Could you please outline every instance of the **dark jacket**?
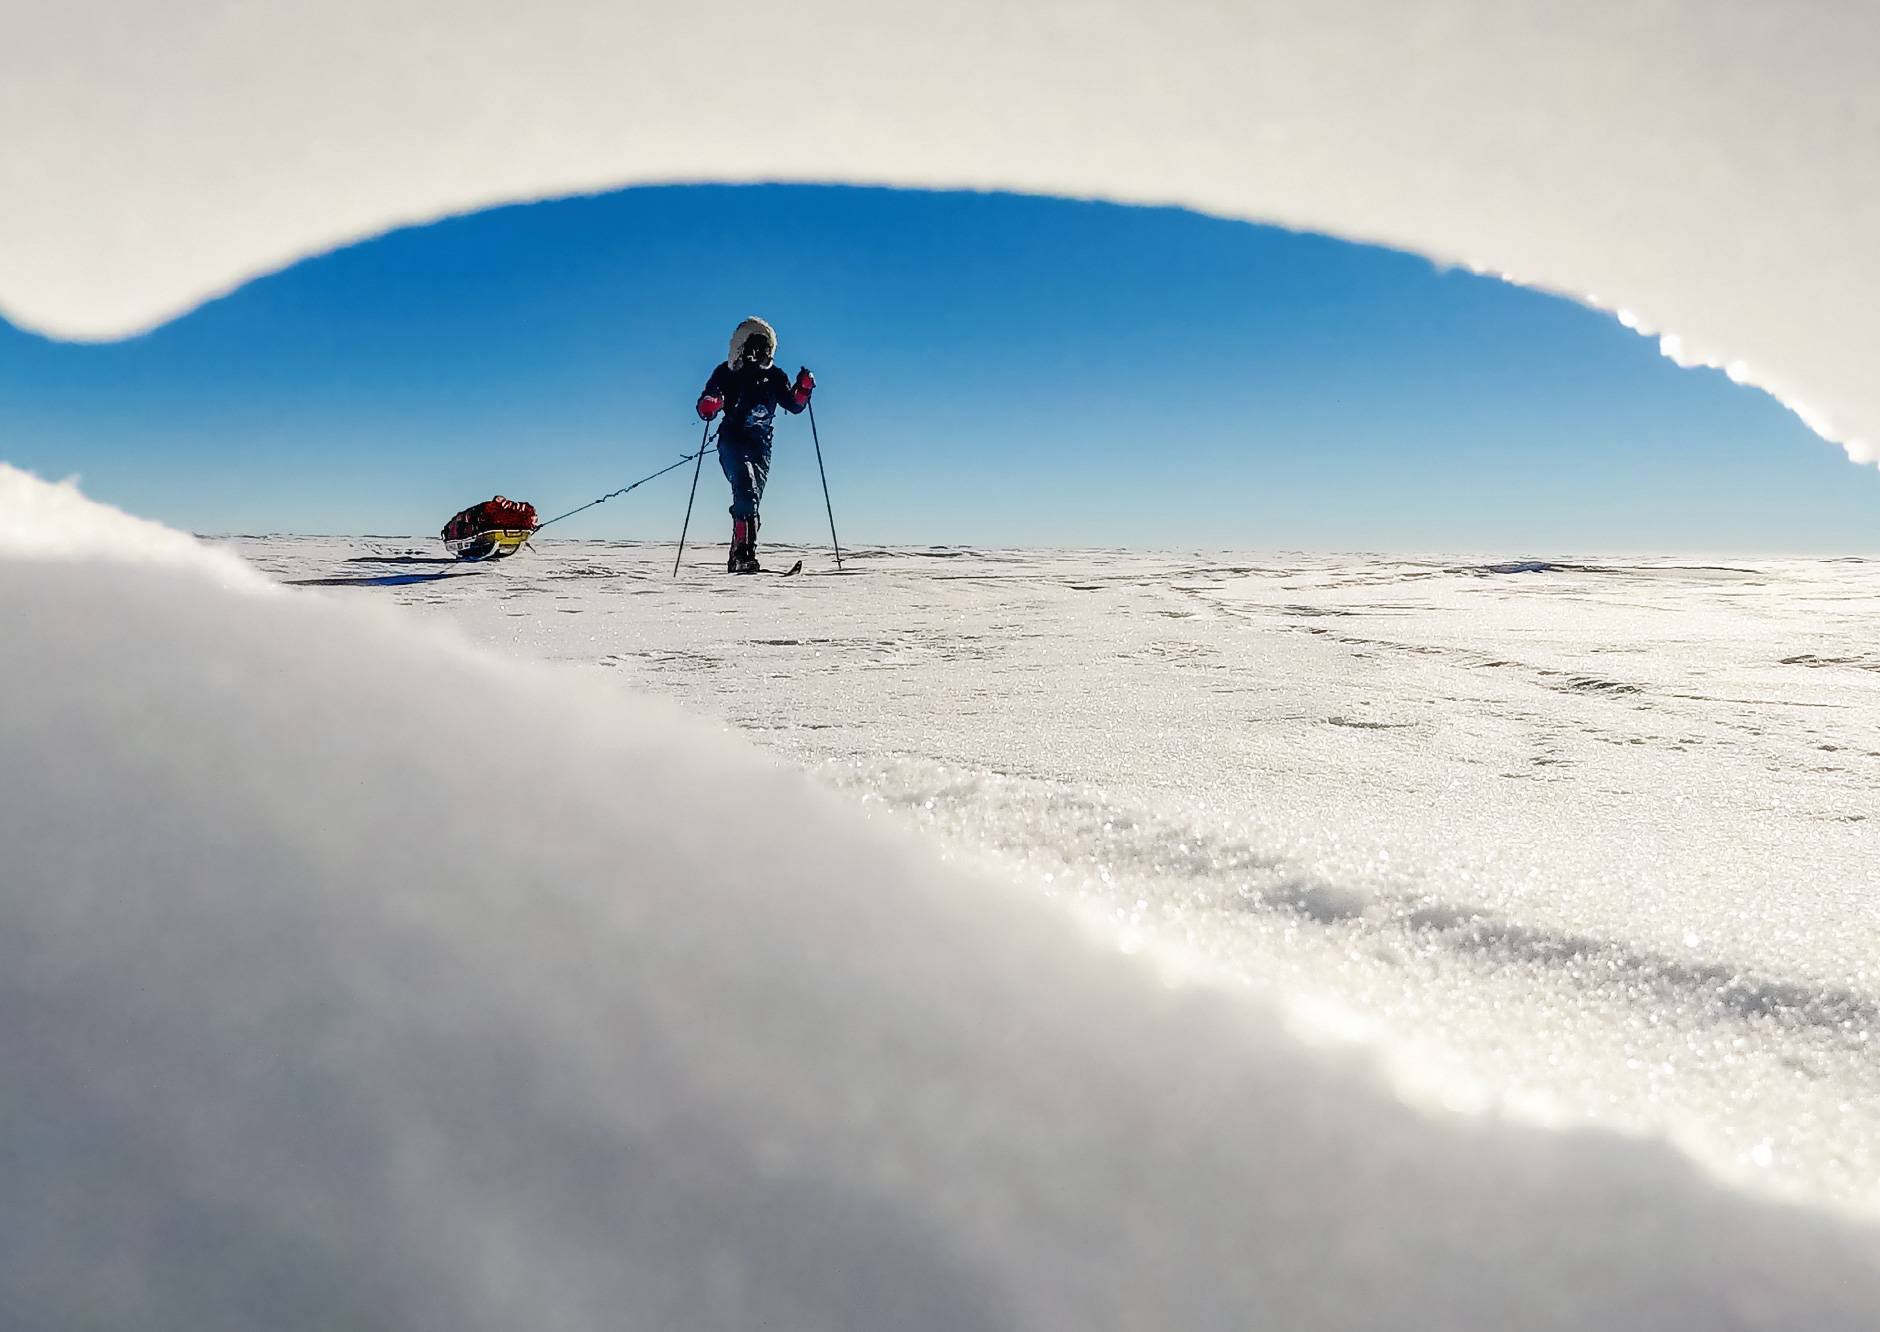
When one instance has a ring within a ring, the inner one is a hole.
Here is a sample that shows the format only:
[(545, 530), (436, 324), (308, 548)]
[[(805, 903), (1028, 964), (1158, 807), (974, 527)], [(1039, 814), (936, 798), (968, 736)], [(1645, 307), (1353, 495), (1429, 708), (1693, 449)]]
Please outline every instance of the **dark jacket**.
[(723, 404), (723, 418), (719, 430), (719, 440), (748, 445), (770, 446), (774, 420), (778, 407), (797, 415), (804, 410), (808, 398), (799, 399), (788, 376), (776, 365), (760, 368), (746, 363), (735, 369), (721, 362), (712, 373), (701, 396), (719, 398)]

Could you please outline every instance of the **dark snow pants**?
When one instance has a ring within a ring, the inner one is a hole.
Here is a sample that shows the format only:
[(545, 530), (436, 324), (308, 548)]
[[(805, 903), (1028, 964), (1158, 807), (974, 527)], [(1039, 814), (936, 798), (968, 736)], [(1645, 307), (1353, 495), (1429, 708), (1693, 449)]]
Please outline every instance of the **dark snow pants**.
[(767, 478), (771, 457), (771, 440), (728, 438), (721, 434), (718, 443), (718, 457), (732, 490), (731, 517), (747, 521), (756, 518)]

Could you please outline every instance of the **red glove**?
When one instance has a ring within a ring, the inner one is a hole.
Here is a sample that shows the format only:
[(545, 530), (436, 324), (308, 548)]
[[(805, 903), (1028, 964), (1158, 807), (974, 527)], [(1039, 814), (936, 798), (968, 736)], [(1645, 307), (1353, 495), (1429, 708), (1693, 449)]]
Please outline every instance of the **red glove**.
[(798, 406), (806, 405), (815, 386), (814, 377), (806, 367), (800, 367), (796, 381), (793, 387), (793, 395)]
[(723, 407), (723, 401), (719, 398), (708, 394), (700, 396), (696, 408), (699, 418), (704, 421), (711, 421)]

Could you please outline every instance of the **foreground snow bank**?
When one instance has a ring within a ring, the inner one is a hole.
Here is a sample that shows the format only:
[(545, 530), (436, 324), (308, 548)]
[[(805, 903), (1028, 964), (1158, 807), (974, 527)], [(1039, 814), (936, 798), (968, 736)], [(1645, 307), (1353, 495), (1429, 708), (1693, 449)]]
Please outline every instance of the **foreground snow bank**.
[(78, 558), (94, 561), (180, 566), (211, 575), (222, 584), (256, 590), (274, 586), (250, 564), (225, 549), (208, 545), (183, 533), (85, 498), (72, 480), (55, 486), (0, 461), (0, 559), (67, 560)]
[[(228, 591), (221, 566), (0, 559), (0, 599), (13, 634), (0, 663), (0, 838), (8, 863), (0, 882), (0, 1155), (0, 1306), (22, 1328), (966, 1328), (1867, 1327), (1880, 1300), (1875, 1237), (1844, 1222), (1731, 1194), (1652, 1142), (1419, 1117), (1394, 1100), (1356, 1055), (1299, 1045), (1264, 1011), (1160, 985), (1137, 965), (1084, 944), (1049, 907), (950, 874), (732, 738), (568, 675), (496, 661), (355, 606)], [(67, 502), (13, 473), (18, 504)], [(100, 549), (118, 550), (115, 519), (94, 510)]]

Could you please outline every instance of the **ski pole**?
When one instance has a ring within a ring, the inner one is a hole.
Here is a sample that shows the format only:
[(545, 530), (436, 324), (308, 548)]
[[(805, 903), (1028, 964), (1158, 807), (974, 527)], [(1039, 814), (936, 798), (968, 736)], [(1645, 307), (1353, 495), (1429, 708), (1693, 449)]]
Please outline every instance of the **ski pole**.
[(839, 541), (836, 535), (832, 506), (830, 502), (826, 476), (815, 418), (813, 402), (807, 404), (823, 490), (829, 519), (832, 540), (838, 571), (842, 571), (842, 562)]
[(689, 521), (696, 495), (696, 489), (702, 467), (702, 460), (705, 453), (705, 444), (711, 428), (708, 422), (703, 433), (691, 491), (688, 498), (688, 502), (672, 575), (675, 579), (679, 569), (687, 534), (689, 530)]

